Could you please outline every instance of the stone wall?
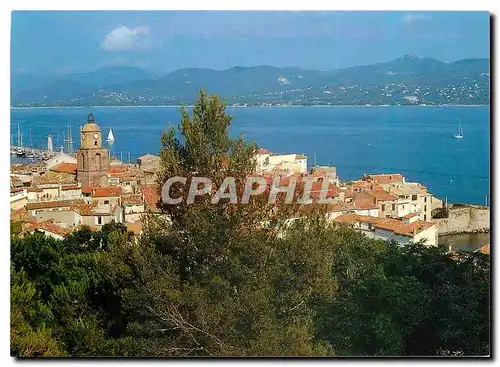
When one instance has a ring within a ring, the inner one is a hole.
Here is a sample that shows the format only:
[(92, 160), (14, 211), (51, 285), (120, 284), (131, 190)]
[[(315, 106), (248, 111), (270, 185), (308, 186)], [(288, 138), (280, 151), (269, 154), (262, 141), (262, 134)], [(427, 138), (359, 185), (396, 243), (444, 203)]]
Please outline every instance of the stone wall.
[(440, 199), (434, 196), (431, 196), (431, 211), (437, 208), (439, 208), (443, 207), (443, 200)]
[(465, 206), (453, 206), (449, 208), (448, 218), (437, 219), (433, 219), (433, 221), (437, 226), (439, 235), (447, 235), (463, 233), (467, 233), (488, 232), (490, 228), (490, 209), (484, 206), (470, 205)]

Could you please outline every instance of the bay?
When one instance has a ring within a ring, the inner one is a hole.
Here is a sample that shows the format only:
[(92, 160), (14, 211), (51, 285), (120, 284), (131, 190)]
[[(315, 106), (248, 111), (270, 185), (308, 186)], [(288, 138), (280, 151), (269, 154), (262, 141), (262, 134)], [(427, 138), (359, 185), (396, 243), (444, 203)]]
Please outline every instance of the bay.
[[(489, 106), (380, 106), (364, 107), (347, 107), (239, 108), (228, 107), (227, 112), (233, 115), (231, 135), (236, 136), (243, 133), (246, 138), (254, 141), (259, 145), (277, 153), (295, 152), (307, 155), (309, 165), (335, 165), (341, 179), (346, 181), (358, 178), (365, 173), (400, 172), (410, 181), (417, 181), (427, 186), (430, 191), (440, 198), (447, 196), (449, 202), (458, 203), (485, 204), (485, 194), (489, 197), (490, 165), (490, 119)], [(127, 161), (129, 152), (132, 161), (145, 153), (158, 154), (161, 134), (170, 124), (177, 126), (180, 120), (179, 108), (171, 107), (91, 107), (87, 108), (55, 108), (11, 109), (11, 143), (17, 143), (17, 123), (21, 127), (24, 145), (29, 145), (29, 129), (34, 147), (45, 147), (48, 133), (53, 136), (54, 146), (63, 145), (63, 135), (67, 134), (67, 127), (70, 123), (75, 149), (79, 144), (79, 129), (86, 121), (87, 113), (93, 113), (103, 132), (104, 140), (111, 127), (116, 141), (111, 147), (114, 155)], [(458, 130), (458, 121), (462, 123), (465, 139), (459, 140), (452, 137)]]

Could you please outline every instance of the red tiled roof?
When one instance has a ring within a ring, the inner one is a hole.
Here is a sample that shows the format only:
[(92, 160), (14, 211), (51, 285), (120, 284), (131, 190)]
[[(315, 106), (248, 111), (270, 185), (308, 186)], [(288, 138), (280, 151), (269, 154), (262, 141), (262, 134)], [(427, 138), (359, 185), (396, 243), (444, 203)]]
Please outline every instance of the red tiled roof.
[(118, 166), (110, 166), (108, 172), (110, 173), (114, 173), (114, 174), (118, 173), (122, 173), (124, 171), (124, 167), (120, 165), (116, 165)]
[(71, 229), (62, 227), (53, 222), (53, 220), (49, 220), (47, 221), (41, 222), (30, 225), (27, 229), (27, 232), (31, 232), (37, 230), (41, 230), (50, 232), (58, 235), (65, 236), (71, 232)]
[(92, 193), (92, 189), (91, 186), (87, 185), (83, 185), (81, 189), (83, 194), (90, 194)]
[(367, 175), (367, 178), (374, 180), (377, 183), (382, 184), (386, 184), (394, 182), (399, 182), (403, 181), (403, 175), (399, 173), (394, 173), (396, 174), (383, 174)]
[(406, 215), (402, 218), (409, 219), (419, 215), (418, 213), (410, 213)]
[(384, 191), (377, 188), (373, 191), (368, 191), (369, 193), (379, 201), (393, 201), (397, 200), (397, 197), (385, 191)]
[(96, 187), (92, 188), (92, 197), (120, 197), (122, 192), (121, 187), (117, 186), (111, 186), (107, 187)]
[(27, 215), (27, 211), (25, 207), (22, 207), (22, 208), (15, 210), (11, 210), (11, 218), (17, 217), (15, 218), (20, 218), (26, 215)]
[(160, 196), (158, 192), (158, 186), (156, 185), (147, 185), (143, 186), (142, 187), (142, 191), (144, 199), (145, 202), (150, 209), (157, 209), (157, 204), (160, 200)]
[(75, 163), (61, 163), (56, 166), (50, 169), (51, 171), (65, 173), (72, 174), (76, 174), (77, 166), (77, 164)]
[(86, 204), (88, 203), (81, 203), (83, 204), (76, 205), (72, 208), (79, 214), (82, 215), (92, 215), (92, 210), (96, 205), (96, 203)]
[(270, 154), (272, 153), (268, 150), (264, 148), (260, 148), (257, 152), (257, 154)]
[(30, 203), (26, 204), (26, 209), (29, 210), (48, 208), (69, 207), (82, 203), (83, 203), (83, 200), (79, 199), (75, 199), (77, 200), (66, 200), (52, 201), (42, 202)]
[[(323, 184), (323, 182), (313, 182), (310, 195), (310, 198), (314, 199), (318, 199), (324, 195)], [(340, 188), (335, 185), (330, 183), (327, 190), (326, 191), (326, 198), (332, 198), (337, 196), (341, 192)]]
[(122, 199), (124, 205), (134, 205), (141, 204), (145, 201), (143, 201), (143, 196), (139, 194), (130, 194), (132, 195), (123, 196)]
[(137, 222), (130, 223), (126, 223), (126, 227), (128, 231), (132, 231), (134, 234), (138, 234), (142, 233), (142, 223), (141, 221), (137, 221)]
[(372, 223), (375, 227), (391, 231), (397, 234), (400, 234), (412, 237), (416, 234), (423, 230), (427, 229), (435, 225), (432, 223), (418, 220), (410, 224), (404, 222), (396, 219), (386, 219), (368, 216), (359, 215), (350, 213), (346, 213), (334, 219), (334, 221), (350, 224), (354, 224), (358, 222)]

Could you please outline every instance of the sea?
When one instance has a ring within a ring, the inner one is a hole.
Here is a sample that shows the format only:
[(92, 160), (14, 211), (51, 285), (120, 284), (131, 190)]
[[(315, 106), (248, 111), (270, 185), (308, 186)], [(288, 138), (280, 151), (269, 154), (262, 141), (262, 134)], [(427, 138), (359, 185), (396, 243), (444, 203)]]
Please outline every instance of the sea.
[[(233, 116), (230, 134), (235, 137), (242, 133), (247, 140), (253, 140), (260, 146), (276, 153), (298, 153), (308, 155), (308, 165), (335, 165), (339, 176), (344, 182), (372, 173), (401, 173), (410, 181), (423, 183), (434, 195), (451, 203), (482, 204), (489, 203), (490, 191), (490, 107), (485, 106), (357, 106), (353, 107), (270, 107), (242, 108), (228, 107), (227, 112)], [(134, 161), (143, 154), (159, 154), (161, 134), (171, 125), (177, 126), (181, 119), (179, 107), (89, 107), (85, 108), (11, 108), (11, 143), (16, 145), (18, 123), (22, 134), (24, 145), (32, 144), (36, 147), (45, 148), (48, 134), (52, 134), (54, 149), (63, 145), (70, 125), (75, 150), (79, 143), (79, 129), (86, 121), (88, 113), (92, 113), (103, 132), (103, 141), (107, 137), (109, 130), (113, 130), (115, 141), (110, 147), (113, 155), (124, 161)], [(453, 138), (458, 131), (459, 121), (463, 126), (464, 139)]]

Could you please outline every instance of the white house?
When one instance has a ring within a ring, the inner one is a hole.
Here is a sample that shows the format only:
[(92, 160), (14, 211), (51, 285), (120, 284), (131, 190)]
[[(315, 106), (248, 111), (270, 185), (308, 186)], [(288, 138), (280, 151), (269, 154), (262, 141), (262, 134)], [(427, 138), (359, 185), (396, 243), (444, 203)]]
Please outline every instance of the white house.
[(407, 215), (403, 220), (393, 219), (386, 219), (354, 214), (343, 214), (333, 220), (339, 223), (343, 223), (348, 225), (363, 233), (369, 237), (382, 240), (394, 240), (402, 245), (408, 244), (410, 241), (417, 242), (424, 239), (427, 246), (436, 246), (438, 243), (438, 231), (436, 225), (430, 222), (420, 220), (418, 214)]
[(74, 157), (64, 153), (60, 153), (47, 160), (45, 163), (47, 169), (51, 169), (57, 166), (62, 163), (66, 163), (77, 164), (77, 159)]
[(265, 172), (269, 172), (278, 169), (292, 173), (307, 173), (307, 156), (299, 154), (291, 153), (293, 154), (285, 154), (279, 155), (271, 152), (265, 149), (261, 149), (255, 154), (256, 165), (256, 169), (258, 173)]

